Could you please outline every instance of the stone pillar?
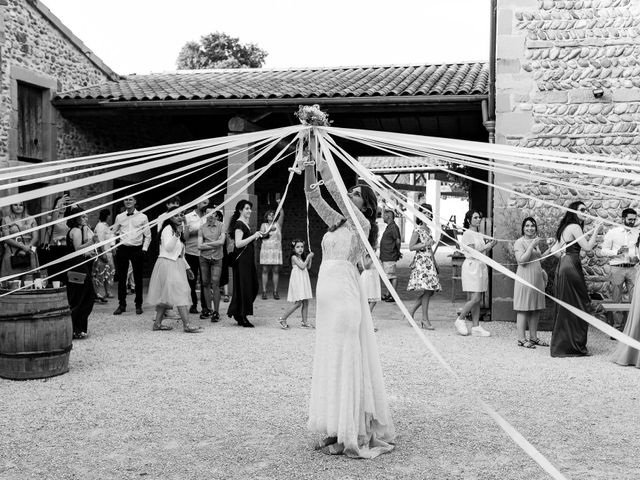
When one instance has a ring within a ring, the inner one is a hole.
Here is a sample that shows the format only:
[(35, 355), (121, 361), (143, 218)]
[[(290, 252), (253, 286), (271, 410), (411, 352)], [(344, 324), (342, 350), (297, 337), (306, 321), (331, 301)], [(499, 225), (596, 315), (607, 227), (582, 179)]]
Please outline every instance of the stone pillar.
[[(246, 150), (246, 146), (240, 146), (229, 150), (228, 157), (227, 180), (229, 181), (226, 193), (224, 197), (225, 201), (229, 199), (235, 194), (239, 192), (239, 194), (225, 206), (224, 214), (225, 222), (225, 228), (228, 228), (228, 224), (235, 209), (237, 202), (243, 199), (248, 199), (253, 205), (253, 212), (250, 224), (253, 231), (258, 227), (257, 214), (258, 208), (254, 185), (248, 185), (246, 180), (238, 182), (239, 179), (255, 170), (253, 165), (249, 166), (247, 165), (253, 154), (251, 149)], [(240, 117), (234, 117), (227, 123), (230, 131), (229, 135), (235, 135), (259, 130), (259, 127)]]

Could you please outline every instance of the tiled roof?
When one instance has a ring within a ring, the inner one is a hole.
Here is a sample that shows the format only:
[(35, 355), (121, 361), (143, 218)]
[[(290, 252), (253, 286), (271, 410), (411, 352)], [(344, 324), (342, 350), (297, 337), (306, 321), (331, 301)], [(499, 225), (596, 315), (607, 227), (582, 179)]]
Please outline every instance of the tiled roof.
[(60, 93), (56, 98), (56, 102), (79, 99), (86, 100), (139, 101), (264, 99), (313, 98), (386, 97), (447, 95), (486, 95), (488, 91), (489, 66), (485, 63), (463, 63), (461, 64), (354, 67), (273, 70), (269, 69), (236, 69), (189, 71), (144, 75), (130, 75), (118, 80)]
[(436, 157), (404, 157), (382, 156), (370, 156), (366, 157), (358, 157), (358, 161), (365, 167), (370, 170), (376, 172), (395, 171), (393, 172), (410, 171), (420, 171), (437, 170), (439, 166), (447, 166), (446, 162), (441, 160)]

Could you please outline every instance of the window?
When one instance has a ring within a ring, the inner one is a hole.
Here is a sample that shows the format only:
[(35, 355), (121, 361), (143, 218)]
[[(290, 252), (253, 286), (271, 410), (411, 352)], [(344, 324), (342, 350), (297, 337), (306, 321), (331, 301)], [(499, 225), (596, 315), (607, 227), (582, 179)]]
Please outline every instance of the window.
[(21, 82), (17, 82), (18, 92), (18, 143), (17, 156), (18, 160), (29, 162), (41, 162), (46, 160), (44, 133), (43, 102), (43, 96), (47, 90), (28, 84)]

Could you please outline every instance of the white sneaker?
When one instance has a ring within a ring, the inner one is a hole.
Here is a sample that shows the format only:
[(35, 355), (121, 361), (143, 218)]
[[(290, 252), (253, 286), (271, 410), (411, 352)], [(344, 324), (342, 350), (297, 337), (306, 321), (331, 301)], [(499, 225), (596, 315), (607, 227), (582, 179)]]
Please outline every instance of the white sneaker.
[(469, 332), (465, 320), (459, 318), (458, 317), (454, 323), (457, 333), (463, 336), (465, 336), (469, 335)]
[(491, 336), (491, 333), (483, 328), (482, 326), (476, 326), (478, 327), (473, 327), (471, 328), (471, 332), (472, 336), (488, 337)]

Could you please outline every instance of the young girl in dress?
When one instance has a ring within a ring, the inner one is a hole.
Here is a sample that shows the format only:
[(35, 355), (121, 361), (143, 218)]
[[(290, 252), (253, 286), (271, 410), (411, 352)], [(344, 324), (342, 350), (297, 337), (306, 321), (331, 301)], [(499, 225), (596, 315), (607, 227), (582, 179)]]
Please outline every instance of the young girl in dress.
[[(373, 262), (369, 254), (365, 252), (362, 262), (363, 271), (361, 273), (361, 279), (367, 296), (370, 312), (372, 313), (377, 303), (381, 301), (381, 288), (380, 277), (373, 264)], [(374, 331), (377, 331), (378, 329), (374, 321)]]
[(287, 318), (296, 310), (301, 306), (302, 320), (301, 327), (306, 328), (312, 327), (308, 320), (308, 299), (313, 297), (308, 271), (314, 255), (312, 251), (305, 255), (305, 242), (297, 238), (291, 242), (292, 247), (292, 251), (290, 255), (291, 273), (287, 300), (294, 303), (284, 315), (278, 318), (278, 322), (283, 329), (288, 329)]

